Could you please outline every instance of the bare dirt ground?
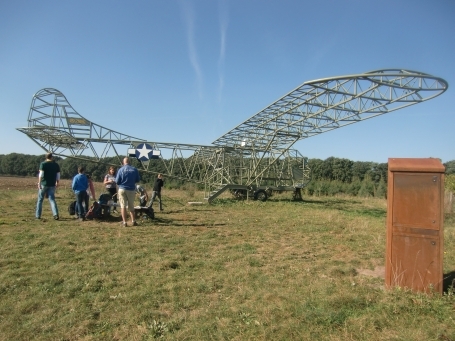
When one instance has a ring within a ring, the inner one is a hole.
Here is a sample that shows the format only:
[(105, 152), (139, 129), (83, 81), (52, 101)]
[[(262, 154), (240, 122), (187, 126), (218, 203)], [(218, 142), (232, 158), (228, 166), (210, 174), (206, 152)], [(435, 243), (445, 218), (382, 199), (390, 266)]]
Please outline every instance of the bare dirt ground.
[[(0, 190), (18, 190), (33, 189), (37, 189), (37, 178), (33, 177), (16, 177), (4, 176), (0, 176)], [(72, 183), (70, 180), (62, 180), (60, 184), (65, 185)]]
[(357, 270), (359, 274), (372, 277), (385, 278), (385, 267), (383, 266), (379, 266), (374, 269), (375, 270), (363, 269), (357, 269)]

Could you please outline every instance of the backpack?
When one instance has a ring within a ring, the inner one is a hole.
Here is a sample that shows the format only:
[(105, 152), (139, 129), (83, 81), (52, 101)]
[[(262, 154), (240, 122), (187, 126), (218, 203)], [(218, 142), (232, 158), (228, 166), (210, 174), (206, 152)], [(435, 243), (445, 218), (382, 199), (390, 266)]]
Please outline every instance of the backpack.
[(112, 196), (110, 194), (104, 193), (105, 194), (101, 194), (98, 201), (99, 204), (104, 204), (104, 205), (108, 204), (108, 201), (111, 200), (112, 200)]
[(70, 203), (68, 207), (68, 211), (69, 215), (75, 215), (76, 201), (74, 201)]
[(101, 205), (97, 202), (95, 201), (90, 207), (89, 211), (86, 214), (85, 218), (87, 219), (91, 219), (98, 218), (102, 217), (102, 209)]

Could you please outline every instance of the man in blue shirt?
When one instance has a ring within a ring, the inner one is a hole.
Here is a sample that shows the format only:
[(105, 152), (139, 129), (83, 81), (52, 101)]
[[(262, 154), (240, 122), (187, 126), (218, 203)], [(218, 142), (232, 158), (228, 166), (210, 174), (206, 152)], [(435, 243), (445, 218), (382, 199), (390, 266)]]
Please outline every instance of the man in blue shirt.
[(136, 189), (136, 183), (140, 181), (139, 171), (134, 167), (129, 164), (129, 158), (125, 157), (123, 160), (123, 166), (118, 170), (115, 181), (117, 184), (119, 189), (118, 192), (118, 197), (121, 209), (122, 220), (123, 218), (122, 224), (125, 228), (127, 225), (128, 212), (129, 210), (132, 225), (137, 226), (135, 219), (134, 204)]
[[(88, 178), (85, 174), (85, 168), (80, 166), (78, 169), (78, 173), (73, 179), (72, 188), (76, 196), (76, 212), (80, 221), (85, 221), (85, 216), (88, 210), (88, 197), (87, 190), (89, 186)], [(84, 209), (83, 202), (85, 205), (85, 212)]]

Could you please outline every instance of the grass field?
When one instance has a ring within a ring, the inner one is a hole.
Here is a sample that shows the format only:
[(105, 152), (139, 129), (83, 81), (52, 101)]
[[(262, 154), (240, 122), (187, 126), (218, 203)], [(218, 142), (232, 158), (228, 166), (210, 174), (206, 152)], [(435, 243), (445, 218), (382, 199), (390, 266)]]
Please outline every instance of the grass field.
[[(455, 298), (453, 290), (447, 285), (444, 295), (415, 293), (400, 289), (384, 291), (384, 261), (386, 237), (386, 201), (379, 199), (339, 198), (308, 198), (294, 203), (288, 194), (274, 196), (268, 202), (238, 201), (225, 198), (212, 205), (188, 205), (187, 201), (201, 201), (202, 194), (194, 190), (164, 190), (164, 212), (157, 212), (155, 220), (141, 220), (138, 227), (121, 227), (118, 214), (107, 220), (79, 221), (68, 215), (67, 206), (73, 198), (69, 182), (63, 181), (57, 194), (61, 220), (53, 220), (48, 201), (44, 202), (42, 220), (35, 220), (36, 179), (0, 178), (0, 271), (0, 340), (320, 340), (422, 340), (455, 341)], [(444, 272), (452, 277), (455, 271), (455, 216), (446, 214)], [(96, 184), (99, 194), (103, 186)]]

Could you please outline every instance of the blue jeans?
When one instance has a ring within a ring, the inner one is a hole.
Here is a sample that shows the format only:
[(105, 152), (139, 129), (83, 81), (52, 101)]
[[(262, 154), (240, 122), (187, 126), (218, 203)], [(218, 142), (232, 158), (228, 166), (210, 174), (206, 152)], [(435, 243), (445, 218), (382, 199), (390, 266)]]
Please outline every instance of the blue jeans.
[[(86, 214), (89, 208), (87, 207), (88, 205), (88, 196), (86, 191), (75, 192), (76, 198), (76, 206), (75, 210), (78, 217), (81, 218), (85, 217)], [(85, 211), (84, 208), (84, 204), (85, 206)]]
[(42, 206), (45, 195), (47, 193), (50, 204), (52, 210), (53, 216), (58, 216), (58, 208), (55, 199), (55, 186), (53, 187), (42, 186), (42, 187), (38, 192), (38, 199), (36, 207), (36, 218), (40, 218), (42, 213)]

